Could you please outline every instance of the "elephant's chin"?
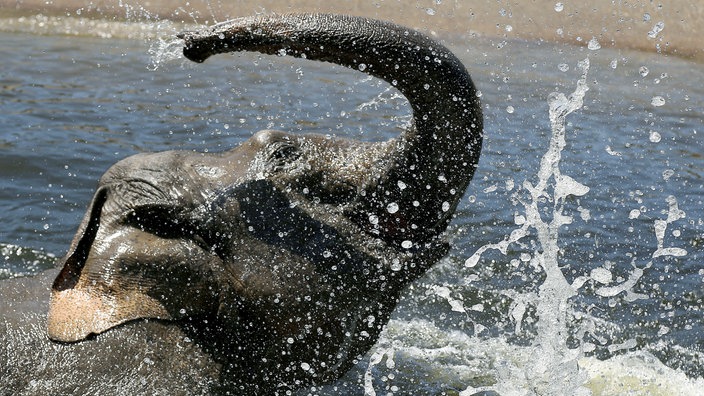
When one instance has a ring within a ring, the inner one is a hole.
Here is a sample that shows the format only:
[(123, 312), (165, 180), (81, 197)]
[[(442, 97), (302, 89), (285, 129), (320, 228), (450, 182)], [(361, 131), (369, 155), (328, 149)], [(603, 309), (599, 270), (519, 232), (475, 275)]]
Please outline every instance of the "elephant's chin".
[(79, 289), (68, 289), (60, 291), (52, 291), (47, 321), (49, 339), (54, 341), (71, 343), (84, 340), (92, 334), (99, 334), (111, 328), (128, 321), (143, 318), (171, 319), (171, 316), (162, 305), (150, 297), (140, 294), (126, 295), (118, 298), (102, 294), (98, 294)]

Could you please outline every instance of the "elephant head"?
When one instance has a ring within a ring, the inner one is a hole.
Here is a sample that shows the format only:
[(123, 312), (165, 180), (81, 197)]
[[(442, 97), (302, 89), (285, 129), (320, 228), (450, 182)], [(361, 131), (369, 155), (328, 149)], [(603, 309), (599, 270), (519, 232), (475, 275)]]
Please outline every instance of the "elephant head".
[(380, 78), (395, 86), (409, 101), (413, 114), (413, 125), (398, 138), (378, 144), (311, 134), (297, 134), (268, 130), (259, 132), (238, 147), (215, 155), (176, 151), (135, 155), (117, 163), (104, 174), (53, 285), (48, 323), (49, 337), (57, 341), (74, 342), (137, 318), (159, 318), (204, 326), (219, 333), (222, 359), (256, 372), (257, 379), (298, 385), (337, 377), (376, 341), (403, 288), (446, 254), (449, 245), (441, 238), (477, 166), (482, 142), (482, 114), (475, 88), (464, 66), (447, 48), (423, 34), (390, 23), (349, 16), (303, 15), (241, 17), (197, 32), (182, 32), (185, 57), (201, 63), (214, 54), (237, 51), (255, 51), (336, 63)]

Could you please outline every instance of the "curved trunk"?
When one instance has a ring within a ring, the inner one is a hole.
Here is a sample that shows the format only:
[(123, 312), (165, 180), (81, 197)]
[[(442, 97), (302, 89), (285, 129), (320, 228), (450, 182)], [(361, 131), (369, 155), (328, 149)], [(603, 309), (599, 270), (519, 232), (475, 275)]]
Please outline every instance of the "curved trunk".
[(477, 165), (482, 143), (482, 114), (476, 90), (466, 69), (448, 49), (421, 33), (386, 22), (348, 16), (306, 15), (262, 16), (237, 19), (217, 25), (201, 32), (187, 32), (178, 36), (185, 40), (184, 56), (199, 63), (213, 54), (236, 51), (254, 51), (270, 54), (283, 54), (339, 64), (381, 78), (396, 87), (410, 102), (413, 112), (414, 124), (398, 141), (389, 161), (384, 162), (386, 168), (373, 170), (364, 186), (358, 186), (361, 194), (355, 216), (364, 223), (373, 215), (377, 217), (384, 239), (424, 243), (444, 231)]

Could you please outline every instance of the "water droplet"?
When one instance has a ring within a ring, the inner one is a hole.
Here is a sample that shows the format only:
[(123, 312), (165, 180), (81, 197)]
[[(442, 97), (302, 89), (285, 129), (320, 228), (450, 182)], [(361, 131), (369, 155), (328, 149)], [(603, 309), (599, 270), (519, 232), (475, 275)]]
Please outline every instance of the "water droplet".
[(490, 193), (496, 191), (498, 188), (499, 187), (495, 184), (493, 184), (483, 190), (484, 193)]
[(620, 344), (612, 344), (607, 347), (607, 350), (612, 353), (614, 353), (620, 350), (625, 350), (635, 348), (637, 345), (637, 341), (634, 339), (630, 339)]
[(506, 112), (510, 114), (513, 114), (514, 112), (514, 107), (509, 105), (509, 106), (506, 107)]
[(187, 311), (183, 308), (181, 308), (179, 312), (181, 314), (185, 314), (186, 312)]
[(423, 86), (425, 90), (429, 90), (430, 86), (429, 84), (424, 84), (424, 86)]
[(379, 220), (377, 216), (375, 215), (370, 215), (369, 218), (369, 222), (374, 225), (378, 224)]
[(361, 71), (365, 71), (367, 67), (367, 65), (363, 63), (361, 63), (358, 65), (358, 69)]
[(44, 230), (48, 230), (50, 228), (49, 224), (44, 224), (43, 227)]
[(508, 32), (511, 32), (513, 29), (511, 25), (506, 25), (505, 29), (507, 33)]
[(619, 60), (615, 59), (611, 61), (610, 66), (612, 69), (616, 69), (618, 66), (618, 61)]
[(556, 12), (560, 12), (563, 11), (564, 8), (564, 4), (560, 2), (559, 2), (555, 4), (554, 9)]
[(662, 106), (666, 103), (665, 99), (661, 96), (656, 96), (652, 98), (651, 103), (653, 106), (658, 107)]
[(654, 143), (657, 143), (661, 141), (661, 136), (658, 132), (654, 131), (650, 131), (649, 140)]
[(399, 208), (398, 204), (394, 202), (387, 204), (387, 211), (392, 214), (398, 212)]
[(607, 284), (611, 283), (613, 277), (612, 273), (608, 269), (601, 267), (593, 269), (590, 273), (590, 277), (597, 282), (603, 284)]
[(402, 266), (399, 259), (397, 258), (392, 259), (391, 268), (394, 271), (398, 271), (402, 269)]
[(443, 212), (447, 212), (449, 210), (450, 206), (450, 204), (446, 201), (442, 203), (442, 210)]
[(674, 174), (675, 173), (674, 170), (670, 169), (666, 169), (668, 170), (663, 171), (662, 176), (665, 181), (666, 181), (671, 178)]
[(580, 218), (585, 221), (589, 221), (591, 218), (591, 214), (589, 210), (585, 208), (579, 207), (578, 206), (578, 210), (580, 214)]
[(646, 22), (650, 21), (651, 19), (651, 15), (647, 12), (643, 14), (643, 21)]
[(562, 63), (558, 65), (558, 69), (562, 72), (567, 72), (569, 69), (569, 65), (565, 63)]
[(432, 16), (433, 15), (437, 14), (436, 13), (435, 9), (431, 8), (427, 8), (426, 11), (427, 14)]
[(594, 36), (588, 43), (588, 49), (593, 50), (597, 50), (601, 48), (601, 46), (597, 39)]
[(287, 340), (288, 345), (289, 344), (293, 344), (294, 343), (294, 339), (291, 337), (290, 336)]
[(302, 362), (301, 365), (301, 369), (303, 369), (305, 371), (309, 371), (311, 367), (309, 366), (311, 365), (305, 362)]
[(413, 245), (413, 243), (409, 240), (404, 240), (401, 244), (402, 247), (406, 249), (410, 249)]
[(464, 266), (469, 268), (474, 267), (476, 266), (478, 262), (481, 257), (481, 255), (475, 253), (474, 255), (465, 260)]
[(399, 180), (397, 183), (398, 186), (400, 190), (404, 190), (407, 186), (404, 182)]
[(636, 219), (640, 216), (641, 212), (641, 211), (637, 209), (634, 209), (630, 211), (629, 215), (629, 219)]
[(645, 66), (641, 66), (639, 69), (639, 73), (642, 77), (646, 77), (649, 73), (649, 69)]
[(660, 21), (662, 22), (657, 22), (655, 26), (648, 32), (648, 37), (652, 39), (655, 39), (660, 32), (664, 29), (664, 22)]

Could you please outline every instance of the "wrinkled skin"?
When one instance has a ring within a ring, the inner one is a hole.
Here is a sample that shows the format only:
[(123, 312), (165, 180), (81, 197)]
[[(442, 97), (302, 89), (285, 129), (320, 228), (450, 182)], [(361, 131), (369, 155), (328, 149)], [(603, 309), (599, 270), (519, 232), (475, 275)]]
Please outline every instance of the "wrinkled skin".
[(449, 245), (441, 238), (474, 172), (481, 148), (482, 117), (474, 86), (465, 68), (448, 49), (418, 32), (383, 22), (334, 15), (291, 15), (241, 18), (200, 31), (182, 33), (185, 57), (200, 63), (213, 54), (235, 51), (255, 51), (332, 62), (364, 71), (391, 83), (408, 99), (413, 111), (414, 125), (397, 139), (381, 143), (368, 143), (309, 134), (304, 135), (262, 130), (240, 146), (216, 155), (177, 151), (134, 155), (116, 164), (104, 174), (52, 287), (47, 327), (51, 340), (73, 343), (135, 319), (154, 318), (178, 322), (206, 352), (225, 367), (221, 378), (227, 387), (262, 393), (336, 379), (375, 343), (403, 288), (446, 254)]

